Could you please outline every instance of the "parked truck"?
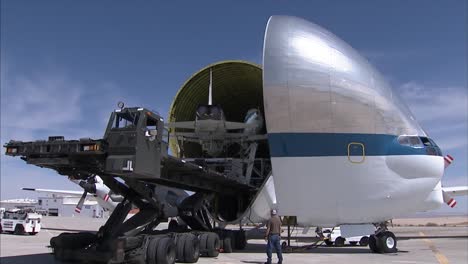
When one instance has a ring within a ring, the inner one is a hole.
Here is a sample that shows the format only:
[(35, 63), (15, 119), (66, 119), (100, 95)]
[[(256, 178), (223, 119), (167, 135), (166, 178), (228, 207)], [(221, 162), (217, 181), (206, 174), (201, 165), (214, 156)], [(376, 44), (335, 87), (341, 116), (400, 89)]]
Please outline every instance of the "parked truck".
[(42, 216), (34, 212), (28, 212), (24, 210), (20, 209), (11, 209), (5, 211), (0, 221), (0, 232), (10, 232), (19, 235), (25, 234), (36, 235), (41, 229), (41, 220)]

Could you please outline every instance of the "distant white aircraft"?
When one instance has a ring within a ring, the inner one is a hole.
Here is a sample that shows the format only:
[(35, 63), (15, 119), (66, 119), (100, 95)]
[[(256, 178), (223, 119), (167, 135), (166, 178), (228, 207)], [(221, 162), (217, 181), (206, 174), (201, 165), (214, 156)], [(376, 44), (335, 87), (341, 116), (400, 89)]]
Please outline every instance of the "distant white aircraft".
[(46, 189), (32, 188), (22, 188), (22, 190), (39, 192), (41, 193), (72, 196), (81, 197), (75, 209), (75, 213), (80, 213), (86, 199), (87, 193), (93, 194), (93, 198), (97, 201), (100, 206), (109, 211), (113, 211), (120, 201), (121, 202), (123, 200), (122, 196), (113, 194), (108, 187), (104, 184), (102, 179), (98, 175), (91, 178), (93, 179), (88, 179), (88, 181), (69, 179), (84, 189), (84, 192), (79, 191), (65, 190)]

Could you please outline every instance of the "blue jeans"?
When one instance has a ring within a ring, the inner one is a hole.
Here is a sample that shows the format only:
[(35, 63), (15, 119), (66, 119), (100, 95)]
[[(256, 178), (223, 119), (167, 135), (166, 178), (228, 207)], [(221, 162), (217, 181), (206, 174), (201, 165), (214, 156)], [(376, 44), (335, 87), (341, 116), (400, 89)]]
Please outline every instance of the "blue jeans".
[(272, 251), (274, 247), (276, 250), (277, 255), (278, 259), (278, 263), (282, 263), (283, 259), (282, 254), (281, 241), (281, 237), (278, 235), (270, 235), (268, 239), (267, 248), (267, 263), (271, 263), (272, 259)]

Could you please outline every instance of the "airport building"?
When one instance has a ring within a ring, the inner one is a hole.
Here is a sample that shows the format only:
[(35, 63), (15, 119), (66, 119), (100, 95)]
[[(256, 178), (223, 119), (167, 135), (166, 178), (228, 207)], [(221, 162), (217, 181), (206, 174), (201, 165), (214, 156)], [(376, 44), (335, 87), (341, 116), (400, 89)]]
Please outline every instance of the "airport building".
[(97, 201), (86, 200), (80, 213), (76, 213), (75, 209), (80, 197), (50, 195), (52, 196), (40, 197), (37, 200), (33, 199), (12, 199), (0, 201), (0, 208), (5, 208), (6, 210), (16, 208), (29, 209), (27, 208), (33, 209), (39, 212), (43, 212), (45, 215), (54, 216), (96, 218), (100, 218), (104, 217), (104, 209), (99, 205)]
[(97, 201), (86, 200), (82, 208), (80, 213), (76, 213), (75, 209), (80, 197), (72, 196), (57, 196), (53, 195), (51, 196), (43, 197), (39, 197), (37, 203), (37, 209), (45, 210), (49, 216), (56, 216), (79, 217), (86, 217), (99, 218), (103, 217), (104, 213), (104, 209), (99, 205)]

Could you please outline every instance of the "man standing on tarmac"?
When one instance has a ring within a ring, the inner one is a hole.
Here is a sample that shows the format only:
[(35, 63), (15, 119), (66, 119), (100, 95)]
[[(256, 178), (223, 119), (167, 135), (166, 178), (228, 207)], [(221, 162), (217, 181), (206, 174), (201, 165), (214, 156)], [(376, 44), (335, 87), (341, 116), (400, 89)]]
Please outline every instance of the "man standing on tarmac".
[(276, 250), (278, 260), (278, 264), (282, 264), (283, 259), (282, 255), (281, 240), (281, 230), (282, 222), (278, 215), (277, 216), (277, 212), (274, 208), (271, 212), (271, 217), (267, 224), (267, 229), (265, 239), (268, 243), (267, 244), (267, 256), (268, 258), (266, 264), (272, 264), (272, 252), (273, 246)]

